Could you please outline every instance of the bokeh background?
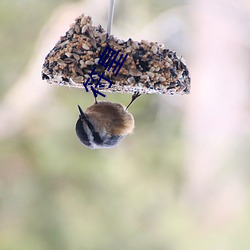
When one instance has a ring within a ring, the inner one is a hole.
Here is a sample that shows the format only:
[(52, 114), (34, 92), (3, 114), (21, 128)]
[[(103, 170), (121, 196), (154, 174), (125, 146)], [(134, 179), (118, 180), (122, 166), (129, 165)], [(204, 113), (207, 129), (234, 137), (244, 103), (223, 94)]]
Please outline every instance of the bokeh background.
[[(136, 120), (136, 131), (114, 149), (91, 150), (82, 146), (75, 135), (74, 128), (78, 115), (77, 104), (86, 107), (93, 103), (93, 97), (82, 90), (49, 85), (41, 80), (41, 69), (44, 58), (60, 36), (64, 34), (76, 17), (82, 13), (92, 16), (94, 24), (106, 27), (109, 0), (72, 1), (68, 0), (1, 0), (0, 7), (0, 250), (107, 250), (115, 249), (124, 250), (221, 250), (250, 249), (250, 76), (250, 0), (126, 0), (117, 0), (112, 33), (121, 39), (128, 39), (157, 41), (184, 56), (192, 78), (192, 90), (189, 96), (171, 96), (149, 95), (140, 97), (130, 109)], [(125, 94), (108, 94), (106, 100), (127, 104), (131, 97)]]

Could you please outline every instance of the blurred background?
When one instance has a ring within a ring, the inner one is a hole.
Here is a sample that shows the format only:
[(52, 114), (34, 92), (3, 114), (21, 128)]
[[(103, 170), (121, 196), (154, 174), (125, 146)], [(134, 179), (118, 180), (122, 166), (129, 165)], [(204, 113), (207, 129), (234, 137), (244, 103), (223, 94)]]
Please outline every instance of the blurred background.
[[(82, 146), (75, 135), (74, 126), (78, 117), (77, 104), (85, 108), (93, 103), (93, 97), (81, 89), (53, 86), (41, 80), (41, 70), (44, 58), (81, 12), (91, 16), (95, 25), (101, 24), (106, 29), (109, 0), (72, 1), (68, 0), (1, 0), (0, 5), (0, 197), (0, 250), (108, 250), (112, 249), (127, 250), (223, 250), (250, 250), (250, 87), (250, 0), (126, 0), (117, 0), (112, 34), (122, 39), (158, 41), (184, 57), (190, 71), (192, 82), (191, 94), (186, 96), (171, 96), (149, 95), (140, 97), (130, 109), (136, 120), (135, 134), (129, 136), (115, 149), (91, 150)], [(105, 100), (127, 104), (132, 96), (124, 94), (107, 94)]]

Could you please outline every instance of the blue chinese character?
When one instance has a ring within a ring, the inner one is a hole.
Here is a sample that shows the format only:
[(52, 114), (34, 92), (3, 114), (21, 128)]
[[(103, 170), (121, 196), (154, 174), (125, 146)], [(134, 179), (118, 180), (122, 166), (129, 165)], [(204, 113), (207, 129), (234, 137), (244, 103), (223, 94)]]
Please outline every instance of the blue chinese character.
[[(127, 53), (124, 58), (122, 53), (120, 57), (117, 62), (116, 59), (119, 53), (119, 51), (116, 52), (116, 51), (112, 49), (107, 46), (103, 52), (100, 56), (98, 63), (106, 68), (108, 67), (107, 71), (108, 69), (108, 72), (114, 63), (116, 64), (112, 72), (114, 72), (116, 77), (121, 68), (127, 57)], [(116, 73), (115, 71), (117, 69)], [(112, 56), (115, 55), (114, 57)], [(123, 60), (121, 59), (123, 58)], [(118, 66), (118, 69), (117, 68)]]
[(96, 98), (98, 94), (104, 97), (107, 96), (103, 94), (99, 91), (92, 87), (94, 86), (91, 86), (91, 88), (91, 89), (93, 93), (95, 98)]
[(103, 71), (101, 75), (97, 75), (99, 76), (99, 79), (96, 85), (95, 86), (96, 89), (99, 84), (99, 88), (100, 86), (101, 88), (106, 86), (104, 85), (100, 85), (101, 78), (102, 79), (103, 79), (108, 82), (109, 82), (109, 84), (108, 88), (110, 88), (112, 86), (112, 82), (108, 79), (104, 77), (104, 73)]
[[(83, 83), (83, 85), (85, 88), (86, 92), (88, 92), (88, 85), (92, 85), (95, 83), (95, 79), (92, 77), (95, 75), (97, 75), (97, 73), (95, 73), (95, 69), (97, 68), (94, 67), (91, 72), (92, 73), (89, 73), (90, 78), (89, 77), (86, 82), (87, 83)], [(95, 97), (96, 98), (98, 94), (104, 97), (106, 96), (97, 90), (92, 86), (91, 86), (91, 90), (93, 93)], [(94, 86), (96, 87), (100, 81), (100, 79), (97, 84)], [(90, 82), (90, 80), (91, 79), (92, 82)], [(101, 87), (103, 87), (102, 84)]]
[[(103, 79), (108, 82), (109, 82), (109, 86), (108, 87), (109, 89), (112, 85), (112, 82), (104, 76), (104, 71), (100, 76), (98, 73), (99, 78), (96, 84), (95, 82), (95, 78), (94, 80), (93, 76), (98, 74), (95, 72), (96, 67), (94, 67), (89, 75), (90, 76), (87, 80), (85, 84), (84, 82), (83, 85), (85, 88), (86, 92), (88, 92), (88, 86), (91, 85), (91, 88), (92, 91), (95, 97), (97, 97), (98, 94), (104, 97), (106, 96), (99, 91), (94, 88), (98, 88), (104, 88), (105, 86), (104, 84), (100, 84), (100, 81)], [(95, 84), (95, 86), (93, 87), (92, 85)], [(90, 81), (91, 78), (91, 83)]]
[[(95, 81), (93, 77), (93, 75), (97, 75), (97, 73), (94, 73), (96, 68), (94, 67), (91, 72), (90, 74), (89, 72), (89, 74), (90, 78), (87, 79), (87, 82), (85, 83), (83, 83), (83, 85), (85, 88), (86, 92), (88, 92), (88, 90), (87, 86), (89, 85), (93, 85), (93, 84)], [(92, 83), (89, 83), (89, 82), (89, 81), (91, 77)]]

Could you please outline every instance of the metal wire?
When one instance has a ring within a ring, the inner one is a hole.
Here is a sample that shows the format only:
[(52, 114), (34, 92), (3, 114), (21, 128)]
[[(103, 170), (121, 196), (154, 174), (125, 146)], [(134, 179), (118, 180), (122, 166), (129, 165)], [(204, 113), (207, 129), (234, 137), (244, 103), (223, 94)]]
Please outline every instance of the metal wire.
[(109, 34), (111, 34), (113, 19), (114, 12), (115, 0), (110, 0), (110, 4), (109, 8), (108, 17), (107, 32)]

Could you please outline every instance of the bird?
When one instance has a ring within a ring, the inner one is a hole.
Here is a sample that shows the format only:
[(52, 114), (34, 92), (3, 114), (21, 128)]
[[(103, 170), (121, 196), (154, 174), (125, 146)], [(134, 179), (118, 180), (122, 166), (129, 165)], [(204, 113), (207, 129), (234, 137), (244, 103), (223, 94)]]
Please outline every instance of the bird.
[(140, 94), (136, 92), (132, 97), (132, 99), (128, 106), (126, 107), (121, 104), (108, 101), (103, 101), (97, 102), (96, 99), (94, 104), (87, 108), (85, 112), (82, 109), (78, 104), (79, 116), (75, 126), (76, 134), (83, 145), (91, 149), (110, 148), (117, 146), (125, 136), (133, 132), (135, 124), (134, 118), (132, 114), (128, 112), (128, 108)]

